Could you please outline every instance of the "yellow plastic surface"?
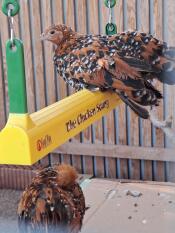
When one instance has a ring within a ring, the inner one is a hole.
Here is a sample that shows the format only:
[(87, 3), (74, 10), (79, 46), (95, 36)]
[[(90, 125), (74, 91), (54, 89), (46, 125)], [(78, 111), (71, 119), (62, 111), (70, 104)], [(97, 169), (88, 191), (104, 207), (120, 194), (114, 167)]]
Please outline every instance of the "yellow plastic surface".
[(31, 114), (10, 114), (8, 121), (4, 129), (0, 133), (0, 164), (8, 164), (31, 165), (65, 142), (69, 139), (77, 134), (117, 106), (121, 102), (119, 98), (115, 93), (103, 92), (91, 92), (87, 90), (83, 90), (74, 94), (39, 111)]

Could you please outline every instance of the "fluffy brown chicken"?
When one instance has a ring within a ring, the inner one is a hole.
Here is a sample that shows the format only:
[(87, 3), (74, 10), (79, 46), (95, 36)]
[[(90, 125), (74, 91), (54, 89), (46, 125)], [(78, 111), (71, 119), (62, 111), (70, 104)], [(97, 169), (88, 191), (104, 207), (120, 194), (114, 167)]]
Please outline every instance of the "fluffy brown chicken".
[(31, 185), (29, 185), (23, 193), (20, 201), (18, 207), (18, 220), (19, 230), (21, 233), (28, 232), (46, 233), (47, 232), (51, 233), (56, 232), (63, 233), (76, 233), (80, 231), (85, 211), (85, 201), (83, 193), (78, 183), (76, 182), (77, 174), (74, 168), (68, 165), (62, 165), (45, 168), (40, 171), (33, 179)]
[(168, 48), (166, 43), (160, 41), (149, 34), (144, 33), (140, 33), (136, 31), (130, 32), (125, 32), (111, 36), (101, 35), (82, 35), (75, 32), (69, 27), (62, 25), (58, 25), (49, 27), (42, 35), (42, 39), (50, 41), (56, 45), (54, 60), (59, 75), (70, 85), (78, 90), (83, 88), (87, 88), (91, 90), (95, 89), (115, 91), (125, 103), (141, 117), (146, 119), (150, 117), (149, 111), (144, 106), (158, 106), (162, 95), (157, 88), (154, 80), (169, 84), (175, 84), (175, 57), (174, 48)]

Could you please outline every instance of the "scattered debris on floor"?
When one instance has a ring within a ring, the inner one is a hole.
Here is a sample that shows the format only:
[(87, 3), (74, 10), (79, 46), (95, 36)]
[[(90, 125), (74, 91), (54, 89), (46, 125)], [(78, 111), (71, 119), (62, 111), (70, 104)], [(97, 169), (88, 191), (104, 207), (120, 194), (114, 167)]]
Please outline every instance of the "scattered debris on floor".
[(147, 220), (145, 219), (141, 221), (143, 222), (141, 223), (146, 224), (147, 222)]
[(139, 191), (127, 190), (126, 193), (127, 196), (138, 197), (142, 196), (142, 193)]
[(106, 195), (106, 199), (108, 200), (114, 198), (117, 192), (116, 190), (112, 189), (113, 190), (109, 190)]

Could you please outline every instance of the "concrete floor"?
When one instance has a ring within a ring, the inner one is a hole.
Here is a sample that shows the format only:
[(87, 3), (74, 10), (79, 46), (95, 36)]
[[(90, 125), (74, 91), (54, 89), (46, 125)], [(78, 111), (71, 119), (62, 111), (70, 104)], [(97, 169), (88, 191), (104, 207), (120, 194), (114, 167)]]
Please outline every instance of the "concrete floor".
[(151, 182), (152, 183), (122, 183), (114, 181), (110, 181), (99, 179), (93, 179), (84, 190), (87, 205), (91, 208), (87, 212), (85, 218), (82, 233), (149, 233), (175, 233), (175, 185), (160, 184)]
[[(91, 208), (86, 211), (82, 232), (80, 233), (149, 233), (175, 233), (175, 185), (173, 184), (151, 182), (145, 183), (121, 183), (117, 181), (112, 181), (101, 179), (93, 179), (91, 180), (85, 180), (82, 185), (86, 200), (86, 205)], [(0, 190), (0, 233), (17, 233), (16, 209), (19, 198), (21, 192), (9, 190)]]

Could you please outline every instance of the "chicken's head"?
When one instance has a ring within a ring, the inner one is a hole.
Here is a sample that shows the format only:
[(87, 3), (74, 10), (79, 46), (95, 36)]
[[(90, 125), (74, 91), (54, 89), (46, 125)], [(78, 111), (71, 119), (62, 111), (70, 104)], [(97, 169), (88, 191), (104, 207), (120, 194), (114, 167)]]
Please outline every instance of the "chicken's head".
[(68, 39), (74, 34), (73, 30), (69, 27), (65, 25), (54, 25), (52, 26), (51, 26), (44, 31), (46, 32), (43, 32), (41, 36), (41, 40), (47, 40), (59, 46), (62, 43)]

